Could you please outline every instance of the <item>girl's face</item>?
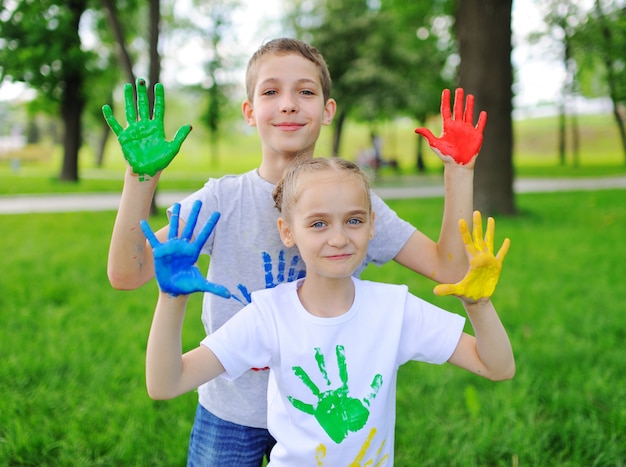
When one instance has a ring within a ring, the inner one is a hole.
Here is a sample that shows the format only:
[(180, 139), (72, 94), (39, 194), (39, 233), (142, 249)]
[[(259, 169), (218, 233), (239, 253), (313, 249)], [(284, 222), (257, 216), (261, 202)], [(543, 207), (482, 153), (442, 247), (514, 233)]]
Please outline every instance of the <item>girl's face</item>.
[(307, 280), (311, 278), (341, 279), (350, 277), (362, 263), (367, 252), (369, 240), (373, 237), (374, 214), (370, 209), (367, 194), (361, 180), (355, 175), (333, 170), (302, 174), (298, 180), (299, 196), (293, 207), (289, 221), (279, 218), (279, 228), (283, 242), (289, 247), (297, 245), (306, 267)]
[(249, 125), (256, 126), (262, 143), (264, 156), (285, 155), (312, 154), (322, 126), (331, 124), (337, 106), (333, 100), (324, 101), (318, 69), (314, 63), (298, 55), (290, 54), (288, 55), (273, 55), (263, 58), (258, 67), (253, 101), (243, 101), (242, 110), (245, 118)]

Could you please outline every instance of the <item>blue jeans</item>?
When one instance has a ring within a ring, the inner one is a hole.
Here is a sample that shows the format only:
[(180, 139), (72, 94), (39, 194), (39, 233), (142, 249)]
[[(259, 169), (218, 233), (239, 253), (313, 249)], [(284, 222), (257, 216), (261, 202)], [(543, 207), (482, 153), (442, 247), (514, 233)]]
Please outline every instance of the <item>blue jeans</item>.
[(267, 429), (247, 427), (220, 419), (198, 404), (195, 419), (190, 438), (187, 467), (261, 467), (264, 455), (268, 458), (275, 441)]

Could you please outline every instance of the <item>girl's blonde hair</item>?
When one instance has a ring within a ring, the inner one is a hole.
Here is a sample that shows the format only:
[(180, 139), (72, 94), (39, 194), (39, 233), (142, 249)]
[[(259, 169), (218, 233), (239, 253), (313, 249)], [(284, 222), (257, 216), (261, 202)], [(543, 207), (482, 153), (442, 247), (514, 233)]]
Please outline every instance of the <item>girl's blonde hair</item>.
[(264, 44), (253, 54), (248, 63), (246, 73), (246, 84), (247, 98), (252, 103), (257, 79), (258, 66), (263, 57), (270, 55), (277, 56), (294, 54), (302, 57), (314, 63), (319, 72), (319, 76), (322, 88), (323, 97), (325, 102), (330, 98), (331, 88), (331, 77), (326, 63), (323, 57), (316, 48), (300, 40), (288, 38), (279, 38), (270, 41)]
[(293, 207), (297, 201), (300, 193), (298, 180), (300, 175), (304, 174), (327, 171), (346, 172), (346, 176), (352, 175), (357, 177), (362, 184), (363, 189), (367, 199), (368, 208), (371, 213), (371, 199), (369, 182), (366, 176), (357, 164), (337, 157), (330, 158), (309, 158), (298, 160), (286, 170), (281, 181), (276, 186), (273, 192), (273, 197), (276, 207), (285, 219), (290, 219)]

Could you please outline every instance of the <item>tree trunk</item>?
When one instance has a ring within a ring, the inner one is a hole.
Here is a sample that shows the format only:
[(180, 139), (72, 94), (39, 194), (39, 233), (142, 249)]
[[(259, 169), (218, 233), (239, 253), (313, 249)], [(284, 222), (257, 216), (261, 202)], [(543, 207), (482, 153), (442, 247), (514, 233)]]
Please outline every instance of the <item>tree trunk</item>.
[(460, 86), (468, 93), (475, 94), (475, 110), (487, 110), (488, 119), (484, 135), (484, 142), (476, 163), (474, 181), (474, 207), (482, 212), (483, 216), (498, 214), (515, 214), (516, 210), (514, 201), (512, 153), (513, 148), (512, 107), (511, 23), (512, 0), (464, 0), (457, 3), (456, 24), (461, 61), (459, 69)]
[(610, 52), (615, 46), (610, 28), (606, 24), (605, 15), (600, 2), (596, 0), (594, 6), (601, 27), (601, 31), (604, 43), (602, 47), (603, 51), (603, 61), (605, 65), (607, 73), (607, 81), (612, 104), (612, 110), (621, 140), (625, 163), (626, 163), (626, 130), (624, 125), (624, 121), (619, 110), (619, 100), (617, 90), (617, 81), (616, 74), (614, 70), (614, 61)]
[(78, 155), (82, 140), (81, 134), (82, 130), (81, 118), (84, 107), (84, 100), (81, 94), (82, 82), (82, 77), (78, 76), (74, 76), (65, 80), (67, 86), (63, 94), (61, 106), (61, 114), (65, 131), (63, 139), (63, 162), (60, 177), (60, 181), (68, 181), (75, 182), (79, 180), (78, 167)]
[[(160, 61), (160, 57), (158, 47), (160, 28), (160, 0), (150, 0), (150, 4), (149, 43), (149, 52), (150, 56), (149, 71), (149, 81), (150, 85), (148, 91), (149, 100), (151, 110), (154, 106), (154, 85), (160, 81), (160, 72), (161, 68)], [(150, 212), (153, 216), (158, 215), (158, 207), (156, 203), (156, 197), (157, 187), (151, 203)]]
[(343, 127), (347, 114), (345, 110), (340, 110), (336, 116), (334, 123), (334, 129), (332, 147), (332, 156), (340, 156), (339, 151)]
[[(59, 180), (75, 182), (79, 180), (78, 165), (78, 155), (82, 140), (82, 114), (85, 104), (85, 99), (83, 93), (84, 78), (83, 73), (83, 68), (77, 64), (73, 64), (68, 61), (64, 70), (64, 87), (61, 99), (61, 114), (64, 125), (63, 148), (63, 161)], [(67, 6), (72, 16), (72, 34), (76, 36), (73, 42), (78, 50), (80, 46), (79, 25), (80, 19), (85, 9), (85, 2), (80, 0), (67, 2)]]
[(122, 65), (122, 67), (126, 74), (128, 82), (134, 84), (135, 79), (132, 67), (132, 61), (125, 45), (125, 35), (121, 24), (119, 20), (115, 4), (112, 0), (102, 0), (102, 4), (104, 9), (107, 14), (107, 19), (112, 32), (118, 47), (118, 55)]

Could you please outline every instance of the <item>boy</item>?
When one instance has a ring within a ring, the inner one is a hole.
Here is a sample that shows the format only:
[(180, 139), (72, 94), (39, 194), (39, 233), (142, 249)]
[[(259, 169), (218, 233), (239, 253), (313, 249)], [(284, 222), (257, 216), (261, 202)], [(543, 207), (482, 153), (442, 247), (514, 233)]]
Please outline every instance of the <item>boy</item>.
[[(441, 364), (447, 361), (490, 380), (510, 379), (516, 369), (509, 339), (489, 297), (495, 289), (510, 242), (506, 239), (496, 257), (493, 253), (494, 221), (489, 218), (486, 236), (483, 241), (480, 213), (475, 213), (473, 240), (464, 220), (459, 221), (471, 266), (465, 278), (457, 284), (441, 284), (434, 289), (436, 294), (455, 294), (461, 299), (475, 331), (475, 337), (463, 332), (464, 318), (444, 311), (408, 293), (407, 287), (359, 280), (352, 276), (363, 261), (374, 232), (374, 218), (367, 179), (354, 163), (335, 158), (299, 160), (287, 170), (284, 181), (276, 187), (274, 198), (281, 216), (276, 223), (285, 247), (297, 246), (308, 270), (305, 278), (254, 293), (252, 302), (219, 330), (205, 338), (197, 349), (181, 354), (181, 332), (188, 292), (194, 292), (186, 278), (201, 275), (193, 264), (219, 216), (214, 214), (194, 243), (190, 241), (190, 231), (176, 238), (178, 206), (172, 215), (172, 236), (162, 245), (143, 221), (142, 228), (153, 247), (160, 293), (147, 345), (146, 374), (148, 392), (155, 400), (176, 397), (219, 375), (233, 380), (252, 366), (269, 366), (268, 426), (277, 443), (270, 456), (270, 466), (351, 465), (393, 465), (396, 377), (399, 366), (410, 360)], [(197, 200), (187, 225), (193, 224), (202, 203)]]
[[(242, 113), (248, 124), (257, 128), (262, 146), (262, 158), (258, 168), (242, 175), (209, 180), (206, 185), (181, 203), (181, 230), (195, 200), (201, 200), (205, 208), (200, 215), (200, 224), (205, 224), (209, 212), (220, 211), (224, 218), (217, 228), (230, 234), (212, 237), (202, 250), (211, 257), (207, 279), (229, 290), (229, 300), (210, 292), (204, 295), (202, 319), (207, 335), (217, 330), (251, 300), (251, 292), (299, 279), (304, 276), (304, 266), (296, 248), (285, 248), (275, 230), (277, 216), (271, 197), (274, 186), (294, 161), (312, 157), (321, 126), (331, 124), (337, 105), (330, 95), (330, 76), (324, 60), (315, 48), (298, 40), (281, 38), (265, 43), (250, 59), (246, 74), (247, 98), (242, 105)], [(442, 99), (443, 135), (438, 139), (425, 129), (418, 129), (444, 161), (446, 193), (440, 240), (435, 243), (409, 224), (401, 220), (376, 195), (372, 199), (377, 214), (376, 236), (357, 274), (369, 263), (382, 264), (392, 259), (435, 281), (453, 283), (462, 277), (467, 268), (467, 260), (455, 223), (461, 218), (471, 221), (473, 166), (481, 144), (486, 117), (482, 112), (476, 127), (472, 126), (474, 97), (468, 96), (466, 109), (463, 113), (463, 91), (456, 90), (453, 119), (451, 117), (449, 91), (444, 91)], [(128, 84), (125, 93), (128, 127), (124, 130), (107, 107), (103, 109), (107, 120), (118, 138), (130, 166), (126, 171), (123, 191), (110, 245), (108, 272), (111, 284), (118, 289), (135, 289), (154, 277), (154, 262), (145, 238), (138, 227), (140, 220), (148, 217), (150, 204), (161, 171), (175, 155), (190, 129), (182, 126), (172, 143), (165, 143), (162, 129), (163, 107), (163, 87), (156, 84), (154, 120), (149, 120), (145, 84), (139, 81), (137, 95), (140, 120), (136, 121), (132, 91)], [(266, 368), (254, 368), (233, 382), (218, 378), (198, 388), (199, 402), (189, 446), (189, 465), (257, 466), (274, 443), (267, 430), (265, 397), (268, 373)], [(160, 240), (165, 239), (169, 228), (165, 227), (155, 234)]]

